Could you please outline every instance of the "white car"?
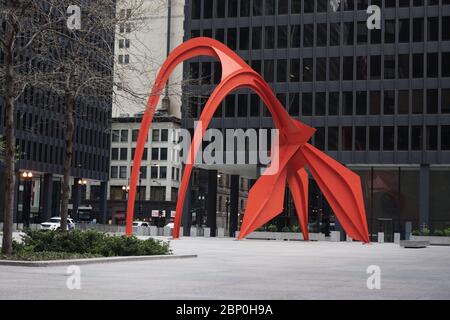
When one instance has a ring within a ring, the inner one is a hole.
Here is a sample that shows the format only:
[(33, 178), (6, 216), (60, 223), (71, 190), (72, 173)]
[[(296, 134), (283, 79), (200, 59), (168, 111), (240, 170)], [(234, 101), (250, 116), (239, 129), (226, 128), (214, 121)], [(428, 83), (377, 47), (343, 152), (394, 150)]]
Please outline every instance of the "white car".
[(175, 223), (171, 222), (169, 223), (164, 227), (167, 228), (173, 229), (174, 228), (174, 224)]
[(150, 223), (145, 221), (134, 221), (133, 223), (133, 227), (149, 227), (150, 225)]
[[(41, 229), (46, 230), (59, 230), (61, 226), (61, 218), (59, 217), (51, 217), (49, 221), (42, 223), (41, 224)], [(68, 218), (67, 221), (67, 230), (70, 230), (75, 229), (75, 224), (73, 220), (74, 219)]]

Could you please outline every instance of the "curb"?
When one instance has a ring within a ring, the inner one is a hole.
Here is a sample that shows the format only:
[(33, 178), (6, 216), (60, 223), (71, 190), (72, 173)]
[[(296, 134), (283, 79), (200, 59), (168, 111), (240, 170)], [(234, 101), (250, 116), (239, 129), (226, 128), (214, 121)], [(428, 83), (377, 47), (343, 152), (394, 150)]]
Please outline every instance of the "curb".
[(59, 260), (37, 261), (29, 261), (7, 260), (0, 260), (0, 266), (10, 266), (33, 267), (48, 267), (55, 266), (78, 265), (92, 264), (113, 263), (119, 262), (138, 261), (165, 260), (195, 258), (199, 257), (195, 254), (191, 255), (165, 255), (143, 256), (131, 256), (111, 257), (97, 258), (79, 259)]

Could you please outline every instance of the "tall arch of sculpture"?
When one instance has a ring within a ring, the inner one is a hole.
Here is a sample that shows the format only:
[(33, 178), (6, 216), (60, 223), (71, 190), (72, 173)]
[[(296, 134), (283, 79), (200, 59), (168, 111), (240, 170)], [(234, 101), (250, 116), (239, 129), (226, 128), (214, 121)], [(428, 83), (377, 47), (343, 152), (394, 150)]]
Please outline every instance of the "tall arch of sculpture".
[[(334, 160), (307, 143), (315, 130), (290, 117), (273, 93), (269, 85), (236, 54), (218, 41), (208, 38), (194, 38), (177, 47), (169, 56), (159, 72), (148, 101), (138, 138), (130, 183), (130, 188), (127, 211), (127, 235), (132, 234), (132, 226), (135, 195), (141, 159), (146, 139), (159, 97), (173, 69), (183, 61), (199, 55), (211, 56), (220, 60), (222, 67), (222, 81), (215, 89), (208, 100), (199, 119), (202, 123), (201, 128), (197, 127), (188, 154), (190, 161), (185, 166), (179, 191), (174, 228), (174, 238), (178, 238), (185, 195), (198, 146), (215, 111), (226, 95), (239, 88), (246, 87), (252, 89), (265, 103), (273, 117), (274, 123), (280, 133), (280, 143), (279, 154), (275, 155), (279, 157), (279, 170), (274, 175), (263, 175), (250, 190), (245, 216), (239, 236), (240, 240), (249, 233), (274, 217), (283, 210), (283, 199), (286, 179), (291, 190), (304, 237), (308, 239), (307, 221), (308, 217), (307, 207), (308, 183), (308, 176), (304, 168), (306, 164), (348, 235), (357, 240), (369, 242), (367, 225), (360, 181), (358, 176)], [(339, 192), (334, 192), (333, 187), (340, 186)]]

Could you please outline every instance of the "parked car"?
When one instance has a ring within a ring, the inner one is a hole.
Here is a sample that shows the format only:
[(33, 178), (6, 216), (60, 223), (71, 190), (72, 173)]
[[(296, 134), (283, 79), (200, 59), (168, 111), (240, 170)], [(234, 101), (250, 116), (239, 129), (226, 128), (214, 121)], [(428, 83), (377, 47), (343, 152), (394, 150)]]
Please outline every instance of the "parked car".
[[(59, 230), (61, 227), (61, 217), (51, 217), (49, 221), (42, 223), (41, 224), (41, 229), (46, 230)], [(73, 220), (74, 219), (68, 218), (67, 221), (67, 230), (70, 230), (75, 229), (75, 224)]]
[(133, 223), (133, 227), (149, 227), (150, 225), (150, 223), (145, 221), (134, 221)]
[(174, 228), (174, 224), (175, 223), (172, 222), (168, 223), (166, 226), (165, 224), (165, 228), (168, 228), (173, 229)]

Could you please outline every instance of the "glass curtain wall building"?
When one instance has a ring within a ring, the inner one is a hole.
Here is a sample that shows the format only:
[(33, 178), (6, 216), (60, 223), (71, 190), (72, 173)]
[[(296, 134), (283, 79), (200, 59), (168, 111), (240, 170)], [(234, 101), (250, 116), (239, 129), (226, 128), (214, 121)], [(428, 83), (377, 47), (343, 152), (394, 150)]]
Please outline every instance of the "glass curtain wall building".
[[(370, 234), (401, 232), (404, 237), (410, 230), (426, 226), (432, 229), (450, 228), (450, 200), (447, 195), (450, 183), (450, 0), (364, 0), (360, 1), (300, 0), (187, 0), (185, 10), (185, 40), (201, 36), (213, 37), (233, 49), (269, 82), (290, 115), (317, 129), (311, 143), (358, 173), (362, 177)], [(267, 109), (256, 95), (240, 89), (226, 98), (221, 109), (215, 115), (212, 128), (270, 128), (273, 124)], [(200, 58), (185, 63), (186, 90), (192, 93), (186, 99), (189, 106), (184, 116), (184, 126), (192, 128), (194, 119), (198, 118), (208, 95), (220, 80), (220, 66), (209, 58)], [(310, 230), (321, 229), (322, 225), (334, 225), (333, 215), (312, 179), (310, 185)], [(381, 29), (368, 30), (366, 22), (369, 16), (366, 11), (370, 4), (381, 7)], [(276, 221), (280, 229), (296, 221), (294, 207), (291, 202), (287, 201), (284, 214)]]

